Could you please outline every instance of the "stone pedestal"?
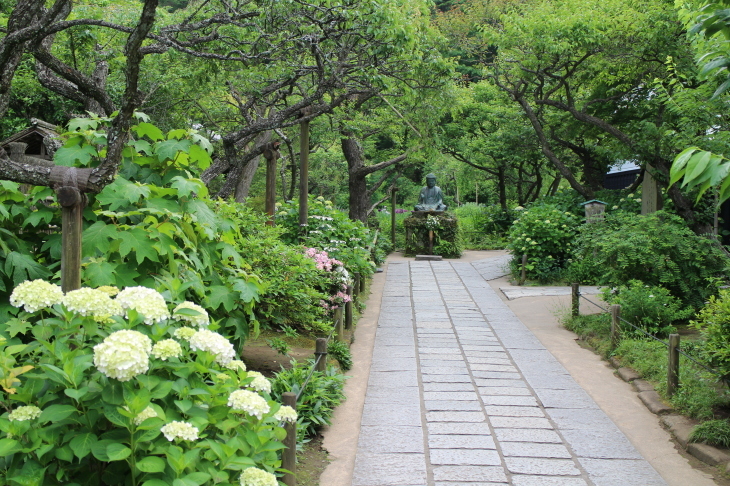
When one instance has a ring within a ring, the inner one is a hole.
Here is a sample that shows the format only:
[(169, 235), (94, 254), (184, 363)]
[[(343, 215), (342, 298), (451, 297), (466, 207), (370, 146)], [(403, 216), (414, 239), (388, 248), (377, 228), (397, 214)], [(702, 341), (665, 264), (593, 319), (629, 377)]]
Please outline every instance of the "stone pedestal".
[(458, 221), (454, 215), (446, 211), (414, 211), (404, 222), (406, 233), (406, 243), (405, 252), (406, 256), (425, 255), (440, 255), (446, 257), (460, 257), (461, 249), (458, 242)]

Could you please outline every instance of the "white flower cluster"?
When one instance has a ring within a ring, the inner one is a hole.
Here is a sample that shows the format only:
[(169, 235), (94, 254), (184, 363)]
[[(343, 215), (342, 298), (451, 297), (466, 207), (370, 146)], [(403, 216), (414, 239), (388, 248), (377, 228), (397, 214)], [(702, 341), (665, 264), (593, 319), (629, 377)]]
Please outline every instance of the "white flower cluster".
[(240, 479), (241, 486), (278, 486), (278, 482), (275, 475), (266, 471), (254, 467), (250, 467), (242, 472)]
[(146, 419), (151, 418), (158, 417), (157, 412), (150, 406), (148, 406), (133, 419), (134, 423), (138, 426), (142, 424)]
[(123, 315), (123, 310), (119, 302), (115, 301), (106, 292), (90, 288), (81, 288), (67, 293), (63, 298), (62, 303), (69, 311), (74, 311), (83, 316), (91, 316), (101, 319), (107, 319), (112, 316), (119, 315)]
[(252, 382), (248, 383), (247, 386), (254, 389), (259, 392), (271, 393), (271, 382), (265, 377), (260, 373), (255, 371), (251, 371), (247, 373), (247, 377), (251, 378), (252, 377), (254, 378)]
[(183, 351), (182, 348), (178, 342), (172, 339), (167, 339), (157, 342), (153, 347), (151, 353), (154, 357), (160, 359), (164, 361), (170, 358), (177, 357), (181, 355)]
[(236, 390), (229, 395), (228, 405), (235, 411), (239, 411), (244, 412), (261, 419), (264, 414), (269, 412), (270, 408), (266, 400), (256, 393), (248, 390)]
[(192, 350), (200, 350), (209, 352), (215, 355), (216, 362), (225, 367), (235, 356), (235, 351), (232, 344), (229, 341), (219, 334), (206, 329), (202, 329), (194, 334), (189, 340), (190, 346)]
[(23, 282), (16, 286), (10, 296), (10, 304), (16, 307), (23, 307), (26, 312), (34, 312), (40, 309), (52, 306), (61, 302), (63, 298), (63, 293), (60, 286), (38, 279), (36, 280)]
[(175, 330), (173, 334), (175, 338), (182, 339), (188, 341), (198, 332), (194, 329), (189, 327), (182, 327)]
[(105, 293), (111, 297), (115, 296), (119, 293), (119, 289), (117, 287), (113, 286), (101, 286), (96, 289)]
[[(209, 323), (209, 317), (207, 311), (197, 304), (187, 301), (177, 305), (173, 311), (173, 316), (175, 320), (182, 321), (186, 321), (194, 325), (201, 327), (207, 327)], [(190, 309), (199, 313), (199, 315), (194, 316), (178, 314), (179, 309)]]
[(240, 360), (231, 360), (230, 362), (225, 365), (225, 367), (231, 370), (236, 371), (246, 371), (246, 366), (244, 362)]
[(11, 412), (7, 418), (11, 421), (26, 421), (31, 420), (37, 418), (41, 415), (41, 409), (36, 406), (22, 406), (17, 408)]
[(273, 416), (275, 420), (280, 421), (285, 421), (291, 423), (295, 423), (298, 417), (297, 413), (293, 408), (289, 406), (283, 405)]
[[(170, 317), (164, 297), (158, 292), (153, 289), (139, 286), (135, 287), (128, 287), (123, 290), (117, 295), (116, 299), (121, 305), (124, 310), (133, 309), (144, 316), (144, 322), (149, 325), (166, 320)], [(126, 313), (124, 317), (129, 317)]]
[(199, 429), (188, 422), (172, 421), (159, 429), (170, 442), (177, 438), (185, 440), (193, 441), (198, 439)]
[(150, 339), (140, 332), (131, 330), (122, 330), (111, 334), (101, 343), (94, 347), (94, 364), (100, 372), (108, 377), (123, 381), (128, 381), (138, 375), (147, 371), (149, 367), (149, 357), (152, 347)]

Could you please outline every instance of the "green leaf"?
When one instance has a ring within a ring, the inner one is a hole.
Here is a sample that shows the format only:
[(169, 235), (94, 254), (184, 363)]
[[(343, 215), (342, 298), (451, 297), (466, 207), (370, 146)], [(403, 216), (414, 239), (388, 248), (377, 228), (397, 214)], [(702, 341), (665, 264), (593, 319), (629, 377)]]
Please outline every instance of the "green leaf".
[(29, 226), (36, 227), (42, 223), (46, 224), (53, 220), (54, 212), (47, 209), (43, 209), (34, 211), (24, 219), (23, 227)]
[(8, 319), (5, 323), (5, 331), (11, 338), (19, 334), (25, 334), (32, 326), (31, 322), (15, 318), (11, 318), (13, 319)]
[(208, 152), (202, 148), (198, 145), (192, 145), (190, 148), (190, 157), (191, 161), (196, 163), (201, 170), (207, 169), (211, 165), (212, 160)]
[(689, 184), (693, 185), (693, 180), (697, 178), (704, 171), (708, 164), (712, 155), (710, 152), (704, 151), (699, 151), (694, 154), (687, 163), (687, 167), (685, 176), (683, 186)]
[(173, 481), (172, 485), (175, 486), (199, 486), (197, 485), (199, 484), (194, 481), (187, 479), (183, 478), (183, 479), (178, 478)]
[(110, 461), (118, 461), (126, 459), (131, 453), (131, 449), (122, 444), (114, 443), (108, 445), (106, 451)]
[(136, 256), (137, 264), (141, 264), (146, 259), (155, 262), (159, 261), (157, 252), (154, 249), (152, 240), (149, 233), (138, 227), (119, 234), (121, 240), (119, 250), (120, 255), (124, 258), (129, 252), (134, 251)]
[(106, 386), (103, 387), (102, 393), (102, 397), (105, 402), (112, 405), (120, 405), (124, 403), (123, 394), (123, 387), (121, 383), (115, 380), (109, 380)]
[(240, 279), (236, 279), (233, 284), (233, 289), (238, 291), (240, 299), (244, 302), (248, 303), (254, 300), (258, 301), (258, 288), (256, 284), (252, 282), (247, 282)]
[(59, 422), (76, 413), (77, 409), (70, 405), (60, 404), (57, 404), (44, 408), (38, 420), (42, 423), (51, 422)]
[(62, 147), (57, 150), (54, 155), (54, 162), (58, 165), (70, 167), (77, 166), (75, 165), (87, 166), (93, 157), (99, 156), (96, 150), (92, 145), (77, 145), (69, 147)]
[(28, 255), (23, 254), (13, 251), (7, 254), (5, 264), (5, 274), (12, 277), (13, 285), (16, 286), (26, 280), (44, 279), (50, 276), (51, 272), (45, 267), (37, 263)]
[(149, 197), (151, 191), (149, 186), (131, 182), (122, 177), (118, 176), (113, 183), (106, 186), (96, 197), (97, 201), (104, 206), (108, 206), (108, 210), (115, 211), (121, 207), (137, 204), (140, 198), (145, 198)]
[(152, 473), (163, 472), (166, 466), (166, 462), (159, 457), (153, 456), (149, 456), (142, 459), (136, 463), (136, 467), (143, 472)]
[(108, 446), (116, 442), (111, 440), (105, 439), (107, 440), (101, 440), (91, 445), (91, 449), (92, 455), (97, 459), (104, 462), (109, 462), (110, 460), (106, 450)]
[(172, 178), (171, 188), (172, 187), (176, 189), (179, 197), (189, 198), (193, 194), (203, 196), (207, 195), (207, 190), (202, 182), (198, 179), (187, 179), (181, 176), (176, 176)]
[(169, 486), (169, 483), (165, 481), (157, 479), (151, 479), (146, 481), (145, 481), (142, 486)]
[(105, 285), (113, 285), (117, 284), (115, 276), (118, 265), (103, 261), (105, 262), (94, 262), (90, 263), (83, 268), (83, 280), (93, 287), (97, 287)]
[(140, 138), (146, 136), (154, 141), (164, 140), (164, 135), (162, 131), (154, 125), (150, 123), (143, 122), (132, 128)]
[(99, 441), (95, 434), (89, 433), (82, 433), (73, 438), (69, 443), (69, 445), (73, 451), (75, 456), (81, 459), (88, 455), (91, 451), (93, 444)]
[(11, 454), (18, 452), (22, 448), (20, 444), (17, 440), (6, 438), (2, 438), (4, 439), (0, 439), (0, 457), (4, 457)]
[(83, 256), (95, 256), (99, 253), (106, 254), (109, 250), (112, 241), (116, 240), (118, 236), (118, 229), (113, 225), (108, 225), (102, 221), (98, 221), (83, 232), (82, 237)]
[(235, 295), (229, 290), (227, 286), (210, 286), (208, 295), (207, 296), (210, 304), (210, 308), (214, 310), (218, 309), (222, 304), (226, 311), (232, 311), (235, 307)]
[(185, 476), (183, 479), (187, 481), (192, 481), (195, 485), (200, 486), (204, 484), (211, 479), (211, 475), (203, 472), (195, 472)]
[(154, 144), (153, 149), (161, 161), (168, 160), (174, 160), (178, 152), (182, 151), (187, 153), (192, 143), (190, 140), (185, 139), (181, 140), (171, 139)]

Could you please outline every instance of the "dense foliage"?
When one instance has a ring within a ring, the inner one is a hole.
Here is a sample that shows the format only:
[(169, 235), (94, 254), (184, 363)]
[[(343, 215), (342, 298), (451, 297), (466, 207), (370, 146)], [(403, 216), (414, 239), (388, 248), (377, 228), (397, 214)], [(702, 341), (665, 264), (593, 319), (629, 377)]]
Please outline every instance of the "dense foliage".
[(613, 287), (624, 285), (631, 280), (640, 280), (647, 285), (664, 287), (674, 296), (680, 299), (683, 305), (698, 308), (712, 295), (717, 292), (717, 282), (727, 269), (727, 259), (715, 240), (694, 234), (681, 219), (676, 216), (661, 211), (647, 215), (632, 215), (620, 212), (606, 216), (605, 222), (598, 224), (587, 224), (582, 227), (575, 244), (575, 249), (569, 269), (570, 279), (581, 283), (605, 285)]
[(161, 294), (141, 286), (124, 289), (112, 300), (117, 288), (82, 289), (63, 294), (57, 286), (38, 280), (17, 286), (12, 296), (13, 304), (23, 308), (18, 318), (1, 323), (0, 364), (5, 409), (0, 418), (0, 429), (6, 436), (0, 440), (0, 472), (3, 484), (71, 485), (238, 484), (241, 471), (256, 467), (273, 474), (281, 464), (278, 454), (285, 431), (279, 425), (281, 418), (297, 419), (269, 397), (270, 383), (257, 373), (247, 372), (242, 362), (236, 360), (233, 345), (215, 331), (203, 309), (189, 302), (170, 310)]
[(553, 205), (545, 204), (522, 210), (510, 229), (509, 236), (510, 240), (507, 247), (515, 256), (510, 263), (513, 275), (519, 275), (522, 263), (521, 256), (527, 254), (526, 274), (528, 278), (543, 281), (550, 281), (558, 279), (561, 272), (570, 256), (577, 228), (578, 218), (570, 212), (562, 211)]

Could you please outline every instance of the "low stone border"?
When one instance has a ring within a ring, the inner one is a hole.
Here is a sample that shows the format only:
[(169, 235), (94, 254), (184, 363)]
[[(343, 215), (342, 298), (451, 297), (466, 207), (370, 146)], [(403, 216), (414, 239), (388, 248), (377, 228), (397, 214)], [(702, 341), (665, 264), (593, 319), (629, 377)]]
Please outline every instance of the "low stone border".
[(621, 366), (621, 363), (613, 357), (608, 360), (616, 370), (615, 374), (627, 382), (632, 384), (640, 399), (652, 413), (661, 416), (661, 422), (664, 427), (669, 430), (681, 447), (694, 457), (712, 466), (724, 466), (725, 471), (730, 471), (730, 451), (701, 443), (689, 443), (689, 437), (693, 429), (700, 422), (674, 413), (672, 407), (666, 404), (648, 381), (642, 380), (637, 372), (630, 368)]

